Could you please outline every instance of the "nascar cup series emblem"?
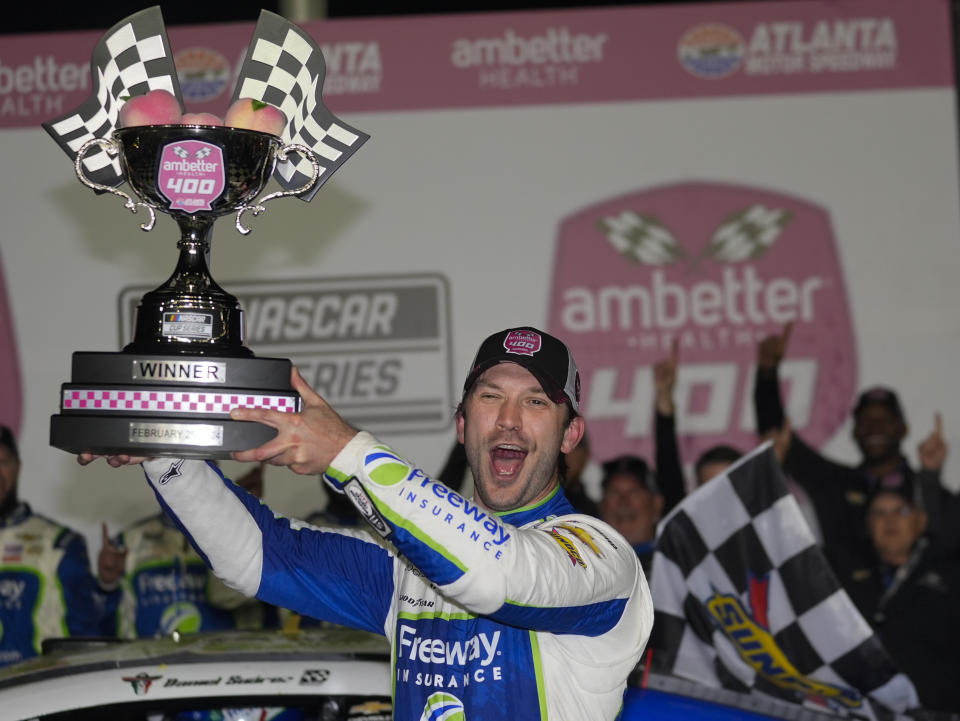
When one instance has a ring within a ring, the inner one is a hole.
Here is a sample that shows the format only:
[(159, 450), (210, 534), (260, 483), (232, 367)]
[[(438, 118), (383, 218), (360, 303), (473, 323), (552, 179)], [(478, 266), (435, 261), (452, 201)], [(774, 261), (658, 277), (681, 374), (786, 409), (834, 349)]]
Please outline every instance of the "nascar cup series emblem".
[(652, 458), (653, 365), (670, 356), (675, 341), (680, 353), (675, 393), (677, 430), (683, 459), (691, 462), (704, 449), (723, 442), (747, 450), (757, 443), (752, 397), (757, 341), (793, 323), (791, 339), (780, 371), (785, 407), (794, 429), (816, 446), (831, 438), (847, 417), (856, 384), (857, 355), (843, 276), (827, 211), (796, 197), (750, 187), (692, 182), (645, 190), (605, 201), (566, 217), (559, 228), (548, 327), (568, 342), (584, 376), (588, 403), (583, 410), (591, 428), (591, 444), (600, 459), (631, 451)]
[[(308, 191), (319, 177), (319, 166), (312, 152), (300, 145), (282, 146), (281, 138), (262, 132), (227, 127), (158, 125), (116, 129), (109, 139), (92, 139), (79, 151), (75, 165), (79, 180), (89, 187), (124, 197), (127, 209), (145, 208), (151, 217), (141, 228), (151, 230), (157, 209), (172, 216), (180, 228), (179, 259), (172, 275), (159, 287), (143, 296), (137, 310), (133, 340), (118, 353), (74, 352), (71, 382), (61, 385), (61, 413), (51, 418), (51, 445), (72, 452), (155, 454), (224, 459), (233, 451), (255, 447), (269, 440), (276, 431), (258, 423), (230, 421), (229, 411), (240, 405), (295, 412), (301, 399), (289, 385), (290, 360), (256, 357), (242, 342), (242, 310), (236, 298), (222, 289), (210, 275), (208, 264), (213, 225), (218, 216), (235, 213), (237, 230), (249, 233), (240, 220), (245, 211), (261, 212), (265, 201)], [(273, 193), (257, 200), (277, 165), (291, 150), (306, 156), (314, 165), (314, 175), (304, 187)], [(115, 188), (95, 182), (85, 175), (82, 159), (94, 145), (119, 156), (122, 174), (140, 201)]]

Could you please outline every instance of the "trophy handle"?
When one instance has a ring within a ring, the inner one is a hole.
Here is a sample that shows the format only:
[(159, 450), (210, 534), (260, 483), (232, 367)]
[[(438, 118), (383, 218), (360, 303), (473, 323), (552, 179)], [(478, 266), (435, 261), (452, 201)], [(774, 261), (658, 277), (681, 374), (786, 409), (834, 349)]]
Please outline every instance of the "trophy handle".
[(274, 192), (264, 197), (255, 205), (245, 205), (238, 210), (236, 217), (236, 228), (243, 236), (252, 232), (241, 223), (241, 215), (250, 209), (255, 217), (265, 210), (263, 204), (271, 200), (282, 197), (299, 195), (312, 188), (319, 178), (321, 170), (319, 162), (310, 148), (301, 144), (289, 144), (276, 151), (278, 160), (285, 161), (288, 152), (295, 151), (299, 153), (312, 163), (312, 173), (310, 179), (302, 186), (292, 190)]
[(95, 138), (85, 143), (79, 150), (75, 160), (75, 171), (78, 178), (82, 183), (93, 190), (109, 192), (124, 199), (124, 206), (133, 213), (137, 213), (137, 206), (142, 206), (148, 210), (150, 217), (148, 221), (139, 225), (143, 231), (150, 231), (154, 226), (156, 217), (153, 207), (145, 203), (135, 201), (127, 194), (111, 186), (104, 185), (91, 180), (85, 175), (82, 161), (86, 153), (94, 146), (98, 146), (110, 156), (118, 155), (119, 147), (115, 141), (101, 138)]

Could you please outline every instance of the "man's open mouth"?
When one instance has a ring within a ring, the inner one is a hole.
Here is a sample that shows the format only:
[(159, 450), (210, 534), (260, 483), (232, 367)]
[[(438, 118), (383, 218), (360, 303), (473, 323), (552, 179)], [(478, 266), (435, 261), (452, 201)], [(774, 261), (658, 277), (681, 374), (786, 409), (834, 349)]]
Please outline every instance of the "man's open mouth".
[(492, 449), (491, 454), (491, 460), (495, 473), (498, 478), (509, 478), (515, 476), (521, 467), (528, 452), (519, 446), (514, 444), (500, 444)]

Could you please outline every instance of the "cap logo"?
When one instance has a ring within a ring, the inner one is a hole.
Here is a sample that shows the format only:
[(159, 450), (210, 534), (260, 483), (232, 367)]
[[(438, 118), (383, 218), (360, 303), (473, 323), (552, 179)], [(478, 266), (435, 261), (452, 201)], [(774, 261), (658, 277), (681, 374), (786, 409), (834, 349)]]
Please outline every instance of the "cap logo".
[(521, 355), (532, 356), (541, 349), (541, 336), (537, 333), (525, 330), (514, 330), (509, 332), (504, 340), (503, 344), (507, 353)]
[(903, 484), (904, 480), (901, 473), (894, 472), (886, 475), (881, 478), (879, 482), (880, 487), (885, 490), (899, 490)]

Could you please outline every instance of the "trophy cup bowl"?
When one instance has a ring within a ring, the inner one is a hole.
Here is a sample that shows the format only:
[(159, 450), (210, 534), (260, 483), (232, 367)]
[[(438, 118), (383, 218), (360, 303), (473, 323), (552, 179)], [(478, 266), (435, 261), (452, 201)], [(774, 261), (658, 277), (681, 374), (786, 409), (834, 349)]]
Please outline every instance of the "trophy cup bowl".
[[(149, 232), (154, 226), (156, 209), (173, 217), (180, 229), (179, 256), (174, 272), (161, 286), (143, 296), (137, 310), (134, 337), (120, 352), (74, 352), (71, 381), (61, 386), (61, 412), (51, 417), (51, 445), (71, 452), (211, 458), (228, 458), (232, 452), (256, 447), (276, 435), (275, 429), (257, 423), (230, 420), (229, 411), (241, 405), (296, 413), (300, 408), (300, 398), (290, 385), (290, 360), (257, 357), (243, 345), (242, 309), (236, 298), (222, 289), (211, 277), (209, 263), (213, 224), (218, 217), (235, 212), (238, 232), (251, 232), (240, 222), (245, 211), (260, 214), (266, 201), (309, 191), (320, 175), (319, 164), (309, 149), (301, 145), (284, 145), (279, 137), (258, 131), (228, 127), (189, 125), (134, 126), (114, 131), (110, 139), (93, 139), (79, 150), (75, 165), (78, 179), (92, 189), (120, 196), (129, 210), (146, 209), (150, 217), (140, 228)], [(257, 201), (279, 162), (292, 150), (305, 156), (313, 165), (313, 176), (302, 188), (272, 193)], [(123, 175), (139, 202), (118, 189), (91, 181), (85, 174), (84, 157), (94, 145), (118, 157)]]

